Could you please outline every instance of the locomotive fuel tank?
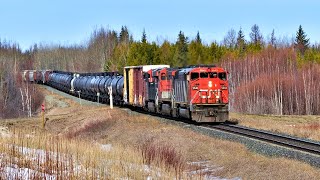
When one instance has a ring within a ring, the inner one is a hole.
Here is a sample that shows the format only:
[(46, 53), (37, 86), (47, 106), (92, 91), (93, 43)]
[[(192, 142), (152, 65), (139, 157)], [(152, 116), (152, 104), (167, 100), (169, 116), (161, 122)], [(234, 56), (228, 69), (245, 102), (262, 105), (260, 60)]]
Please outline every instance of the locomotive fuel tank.
[(169, 115), (171, 115), (171, 106), (168, 104), (162, 104), (161, 109), (162, 114)]
[(190, 117), (190, 113), (189, 109), (181, 108), (179, 108), (179, 116), (182, 117), (189, 119)]
[(148, 102), (147, 106), (149, 111), (152, 112), (156, 112), (155, 107), (155, 103), (153, 102)]

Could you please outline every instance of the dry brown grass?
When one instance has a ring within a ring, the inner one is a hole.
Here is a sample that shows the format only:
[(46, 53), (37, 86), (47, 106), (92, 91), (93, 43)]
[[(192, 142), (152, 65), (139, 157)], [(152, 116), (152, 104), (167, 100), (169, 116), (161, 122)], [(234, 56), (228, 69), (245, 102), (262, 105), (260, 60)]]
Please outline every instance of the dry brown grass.
[[(166, 166), (157, 166), (157, 164), (152, 164), (152, 166), (146, 166), (141, 151), (129, 146), (125, 146), (121, 144), (113, 144), (105, 148), (96, 142), (91, 142), (75, 138), (71, 139), (66, 137), (49, 134), (44, 131), (40, 131), (36, 129), (32, 131), (19, 129), (11, 129), (11, 136), (6, 138), (0, 138), (1, 161), (0, 166), (0, 179), (20, 178), (24, 174), (20, 171), (28, 171), (27, 176), (30, 179), (41, 179), (50, 177), (54, 177), (58, 179), (115, 179), (119, 178), (130, 179), (145, 179), (149, 176), (153, 177), (168, 178), (172, 179), (177, 176), (176, 171), (163, 168)], [(181, 171), (179, 176), (184, 177)]]
[(305, 115), (305, 116), (287, 116), (265, 115), (248, 115), (242, 114), (232, 113), (230, 118), (238, 119), (239, 124), (250, 127), (278, 132), (284, 133), (300, 137), (307, 138), (320, 141), (320, 116), (311, 115), (309, 116)]
[[(71, 155), (73, 161), (81, 164), (87, 171), (81, 172), (84, 177), (92, 178), (105, 175), (106, 178), (113, 179), (124, 177), (132, 179), (144, 179), (149, 176), (159, 179), (171, 179), (175, 178), (192, 179), (204, 179), (204, 177), (221, 177), (230, 178), (239, 177), (243, 179), (320, 179), (320, 170), (304, 163), (284, 158), (270, 158), (250, 152), (241, 144), (212, 138), (181, 127), (163, 123), (149, 116), (136, 114), (124, 109), (111, 109), (105, 106), (84, 106), (74, 105), (70, 102), (70, 106), (66, 108), (53, 107), (45, 116), (49, 118), (45, 130), (41, 130), (41, 124), (39, 118), (29, 119), (20, 119), (1, 122), (1, 126), (8, 126), (11, 133), (15, 131), (20, 133), (19, 138), (11, 138), (9, 143), (2, 143), (1, 150), (5, 150), (3, 144), (16, 144), (22, 146), (49, 150), (55, 152), (57, 148), (61, 153)], [(111, 151), (101, 150), (100, 144), (112, 144)], [(36, 137), (20, 141), (26, 133)], [(43, 167), (58, 167), (55, 161), (48, 164)], [(24, 160), (22, 166), (30, 166), (32, 161)], [(80, 172), (73, 171), (71, 179), (78, 177)], [(14, 157), (23, 157), (13, 150)], [(303, 122), (311, 122), (314, 120), (303, 120)], [(53, 156), (49, 157), (50, 161), (54, 161)], [(20, 131), (27, 128), (28, 132)], [(290, 118), (283, 122), (290, 122)], [(240, 118), (241, 124), (245, 122)], [(71, 162), (68, 158), (65, 162)], [(253, 118), (251, 123), (256, 122)]]

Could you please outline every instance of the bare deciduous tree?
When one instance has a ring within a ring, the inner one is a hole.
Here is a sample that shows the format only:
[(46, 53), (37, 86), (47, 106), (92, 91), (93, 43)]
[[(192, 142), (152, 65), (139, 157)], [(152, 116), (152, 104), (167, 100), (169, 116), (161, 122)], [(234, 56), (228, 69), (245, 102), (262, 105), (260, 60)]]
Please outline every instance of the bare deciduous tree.
[(230, 29), (227, 33), (225, 37), (224, 36), (223, 44), (227, 47), (233, 49), (236, 47), (237, 42), (236, 31), (234, 29)]

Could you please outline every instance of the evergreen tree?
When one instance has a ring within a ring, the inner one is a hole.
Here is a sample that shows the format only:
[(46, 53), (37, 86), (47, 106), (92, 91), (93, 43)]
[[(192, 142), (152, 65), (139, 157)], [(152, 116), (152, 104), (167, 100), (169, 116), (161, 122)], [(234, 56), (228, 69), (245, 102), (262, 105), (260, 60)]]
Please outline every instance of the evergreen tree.
[(199, 64), (203, 63), (204, 57), (204, 49), (200, 38), (199, 33), (198, 33), (194, 40), (192, 40), (188, 46), (188, 51), (189, 63), (187, 64), (193, 64), (191, 65)]
[(273, 28), (271, 35), (269, 44), (273, 47), (276, 48), (276, 41), (275, 32)]
[(206, 63), (211, 64), (215, 64), (219, 62), (224, 54), (225, 54), (225, 50), (226, 48), (227, 47), (221, 46), (216, 42), (212, 42), (209, 48), (209, 57), (210, 61)]
[(147, 60), (145, 56), (144, 52), (142, 52), (142, 46), (140, 42), (134, 42), (130, 44), (130, 46), (127, 58), (127, 65), (137, 65), (146, 64)]
[(195, 42), (201, 44), (202, 42), (201, 38), (200, 37), (199, 31), (198, 30), (196, 37), (195, 41), (197, 41)]
[(238, 49), (240, 54), (244, 53), (245, 49), (246, 42), (245, 41), (245, 37), (241, 27), (240, 28), (240, 29), (238, 33), (237, 40), (236, 48)]
[(143, 29), (143, 32), (141, 40), (142, 43), (146, 43), (147, 41), (145, 29)]
[(174, 56), (174, 52), (175, 54), (174, 50), (173, 45), (171, 45), (169, 41), (165, 40), (162, 44), (158, 50), (159, 51), (158, 55), (159, 53), (159, 58), (160, 64), (168, 64), (172, 66), (174, 66), (173, 58)]
[(184, 36), (183, 32), (181, 30), (178, 35), (178, 38), (175, 46), (176, 46), (175, 56), (174, 57), (174, 61), (176, 66), (186, 66), (188, 63), (188, 55), (187, 57), (188, 51), (188, 38)]
[(309, 46), (309, 39), (306, 34), (302, 28), (301, 24), (298, 29), (295, 41), (295, 47), (300, 53), (304, 54), (304, 53)]
[(129, 38), (130, 38), (128, 30), (126, 26), (122, 26), (121, 29), (120, 36), (119, 34), (119, 39), (120, 43), (129, 43)]

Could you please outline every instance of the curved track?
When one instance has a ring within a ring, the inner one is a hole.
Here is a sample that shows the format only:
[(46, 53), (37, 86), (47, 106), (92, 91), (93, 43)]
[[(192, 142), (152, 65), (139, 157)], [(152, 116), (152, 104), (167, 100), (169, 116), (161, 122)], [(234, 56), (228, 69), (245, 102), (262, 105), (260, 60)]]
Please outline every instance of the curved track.
[(300, 138), (291, 137), (291, 136), (282, 135), (275, 133), (264, 131), (246, 127), (235, 125), (230, 125), (224, 124), (222, 125), (205, 125), (205, 128), (206, 127), (223, 131), (248, 137), (259, 140), (264, 141), (286, 147), (310, 153), (317, 155), (320, 155), (320, 143), (318, 142), (314, 142), (300, 139)]
[[(200, 124), (201, 125), (200, 126), (218, 130), (247, 137), (254, 139), (259, 140), (273, 144), (279, 145), (285, 147), (298, 150), (320, 156), (320, 142), (316, 142), (302, 139), (301, 138), (289, 136), (262, 130), (246, 127), (238, 125), (228, 124), (214, 124), (216, 125), (208, 124)], [(144, 111), (134, 110), (140, 113), (147, 114), (159, 117), (191, 124), (199, 125), (198, 123), (192, 122), (186, 119), (180, 119), (157, 114)]]

